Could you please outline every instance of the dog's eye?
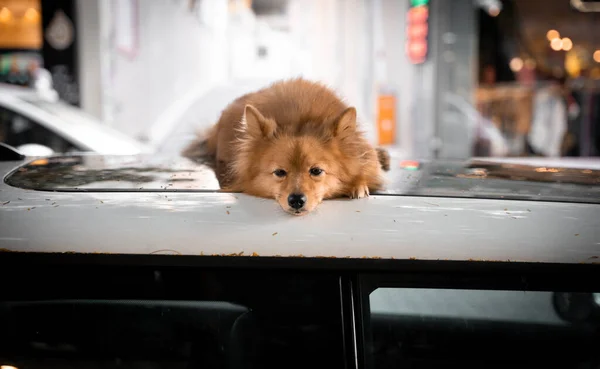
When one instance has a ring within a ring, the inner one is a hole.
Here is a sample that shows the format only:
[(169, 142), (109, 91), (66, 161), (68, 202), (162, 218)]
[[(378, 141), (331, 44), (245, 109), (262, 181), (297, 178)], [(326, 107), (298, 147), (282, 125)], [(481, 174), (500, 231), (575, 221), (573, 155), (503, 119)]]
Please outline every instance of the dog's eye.
[(310, 169), (310, 174), (313, 176), (318, 176), (322, 174), (323, 172), (323, 170), (315, 167)]
[(285, 170), (281, 169), (278, 169), (273, 172), (274, 175), (281, 178), (286, 176), (287, 172)]

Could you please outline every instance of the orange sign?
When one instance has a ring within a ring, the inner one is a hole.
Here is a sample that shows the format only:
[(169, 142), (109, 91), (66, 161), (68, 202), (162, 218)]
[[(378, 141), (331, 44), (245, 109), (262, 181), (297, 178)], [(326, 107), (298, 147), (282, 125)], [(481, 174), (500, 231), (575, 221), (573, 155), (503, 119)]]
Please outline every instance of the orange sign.
[(377, 121), (378, 131), (379, 145), (390, 145), (395, 143), (396, 119), (396, 96), (389, 94), (383, 94), (378, 96), (378, 112)]
[(42, 36), (41, 11), (41, 0), (0, 0), (0, 49), (40, 49), (43, 43)]

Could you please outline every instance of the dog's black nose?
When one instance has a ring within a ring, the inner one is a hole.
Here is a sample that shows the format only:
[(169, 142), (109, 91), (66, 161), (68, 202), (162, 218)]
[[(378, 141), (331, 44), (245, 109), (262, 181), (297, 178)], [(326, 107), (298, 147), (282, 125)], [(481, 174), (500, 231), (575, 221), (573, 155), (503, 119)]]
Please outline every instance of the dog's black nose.
[(302, 208), (305, 204), (307, 199), (305, 195), (303, 194), (290, 194), (288, 197), (288, 203), (291, 208), (298, 210)]

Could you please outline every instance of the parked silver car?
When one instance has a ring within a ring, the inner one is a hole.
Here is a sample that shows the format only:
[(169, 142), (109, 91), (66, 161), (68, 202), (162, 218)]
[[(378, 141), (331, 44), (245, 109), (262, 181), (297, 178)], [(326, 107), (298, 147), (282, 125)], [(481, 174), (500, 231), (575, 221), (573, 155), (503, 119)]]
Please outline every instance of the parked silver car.
[(0, 84), (0, 141), (16, 148), (23, 153), (34, 156), (44, 156), (52, 153), (91, 152), (104, 155), (133, 155), (151, 152), (149, 147), (104, 124), (96, 118), (79, 109), (34, 89)]

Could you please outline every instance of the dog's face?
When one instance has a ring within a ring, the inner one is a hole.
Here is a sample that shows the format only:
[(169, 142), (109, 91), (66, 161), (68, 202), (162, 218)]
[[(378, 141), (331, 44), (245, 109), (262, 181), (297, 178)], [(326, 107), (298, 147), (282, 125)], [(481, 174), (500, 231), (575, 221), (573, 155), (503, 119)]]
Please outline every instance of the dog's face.
[(276, 199), (283, 210), (295, 215), (302, 215), (315, 209), (325, 197), (338, 190), (341, 185), (337, 175), (339, 168), (333, 156), (325, 145), (313, 137), (303, 137), (293, 138), (284, 136), (276, 139), (267, 147), (261, 160), (257, 163), (260, 169), (260, 173), (255, 180), (256, 184), (270, 193), (269, 197)]
[(338, 133), (355, 129), (356, 115), (354, 108), (347, 109), (333, 124), (330, 132), (314, 134), (293, 135), (277, 131), (277, 123), (264, 117), (253, 107), (247, 105), (245, 113), (245, 148), (238, 161), (238, 173), (242, 179), (244, 192), (261, 197), (274, 198), (285, 212), (295, 215), (303, 215), (315, 209), (324, 199), (340, 192), (343, 186), (346, 169), (342, 164), (346, 162), (340, 144)]

